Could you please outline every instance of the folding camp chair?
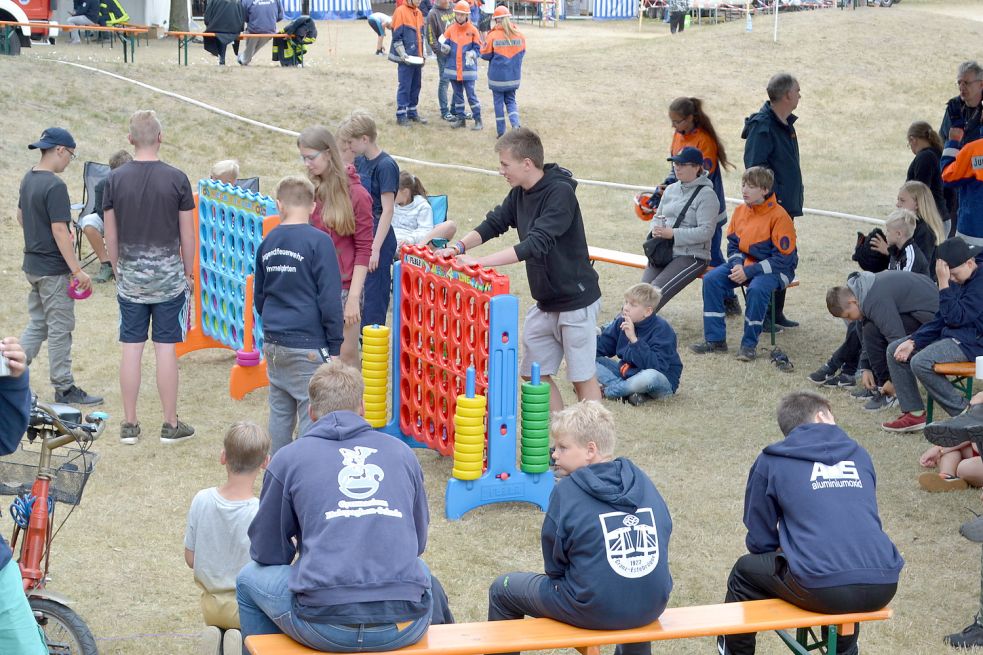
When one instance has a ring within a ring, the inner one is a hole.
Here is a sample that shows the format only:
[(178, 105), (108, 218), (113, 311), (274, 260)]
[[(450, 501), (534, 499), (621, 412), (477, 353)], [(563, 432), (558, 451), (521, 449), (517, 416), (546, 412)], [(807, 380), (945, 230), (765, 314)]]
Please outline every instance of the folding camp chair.
[(427, 198), (432, 210), (434, 226), (435, 225), (445, 222), (447, 218), (448, 206), (448, 195), (429, 195)]
[(252, 192), (259, 193), (260, 191), (260, 178), (258, 177), (242, 178), (236, 180), (236, 186)]
[(111, 170), (109, 165), (90, 161), (85, 161), (83, 169), (83, 199), (81, 203), (71, 205), (73, 210), (78, 210), (79, 214), (73, 223), (76, 255), (83, 268), (96, 259), (95, 252), (90, 252), (83, 260), (82, 253), (82, 245), (85, 240), (82, 231), (79, 226), (79, 220), (83, 217), (96, 212), (96, 186), (109, 175)]

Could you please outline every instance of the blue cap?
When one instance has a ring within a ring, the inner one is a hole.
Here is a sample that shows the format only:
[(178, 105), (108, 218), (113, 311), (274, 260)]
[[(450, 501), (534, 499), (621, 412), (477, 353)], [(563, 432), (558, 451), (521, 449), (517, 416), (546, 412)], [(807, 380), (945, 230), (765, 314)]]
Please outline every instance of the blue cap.
[(698, 165), (702, 166), (704, 160), (703, 153), (697, 148), (690, 146), (684, 148), (677, 154), (668, 158), (667, 161), (676, 163)]
[(29, 149), (39, 149), (46, 150), (57, 146), (61, 146), (72, 149), (76, 148), (76, 143), (71, 134), (66, 129), (55, 127), (45, 129), (37, 142), (33, 143), (28, 146)]

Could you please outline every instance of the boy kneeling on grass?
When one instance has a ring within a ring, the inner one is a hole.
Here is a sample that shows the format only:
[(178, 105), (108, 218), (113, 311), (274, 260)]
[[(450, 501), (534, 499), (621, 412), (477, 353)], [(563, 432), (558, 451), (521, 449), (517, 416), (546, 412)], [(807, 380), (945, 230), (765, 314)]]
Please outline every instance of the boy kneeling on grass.
[[(875, 611), (884, 607), (893, 599), (904, 560), (882, 528), (877, 509), (875, 471), (868, 452), (836, 425), (829, 400), (815, 393), (800, 391), (785, 395), (778, 404), (777, 417), (784, 440), (766, 447), (754, 462), (748, 477), (744, 507), (744, 523), (747, 528), (746, 545), (750, 553), (739, 558), (728, 577), (725, 603), (778, 598), (810, 611), (829, 614)], [(755, 651), (755, 633), (718, 636), (718, 650), (721, 655), (752, 655)], [(851, 635), (837, 637), (838, 655), (856, 655), (859, 624)]]
[(258, 500), (253, 494), (254, 483), (261, 470), (269, 461), (270, 437), (263, 428), (248, 422), (237, 422), (230, 427), (225, 436), (219, 460), (226, 470), (228, 480), (220, 486), (202, 490), (195, 495), (188, 514), (185, 538), (185, 561), (194, 571), (195, 581), (202, 590), (201, 607), (206, 627), (202, 635), (202, 652), (211, 654), (240, 655), (242, 651), (238, 606), (235, 593), (236, 576), (241, 568), (250, 561), (248, 528), (258, 510)]
[(625, 290), (623, 310), (603, 331), (597, 338), (597, 378), (605, 398), (624, 400), (635, 407), (652, 398), (660, 398), (674, 394), (678, 388), (683, 365), (678, 355), (676, 334), (667, 321), (654, 313), (661, 300), (660, 290), (647, 283), (639, 283)]
[[(657, 620), (665, 608), (673, 585), (668, 564), (668, 546), (672, 525), (666, 504), (647, 475), (627, 458), (614, 458), (616, 438), (612, 414), (596, 401), (585, 401), (554, 414), (550, 429), (556, 466), (569, 476), (559, 481), (552, 493), (541, 533), (545, 575), (520, 572), (500, 576), (489, 589), (489, 621), (519, 619), (524, 616), (547, 617), (586, 629), (617, 630), (639, 627)], [(650, 643), (617, 645), (615, 655), (643, 655), (651, 652)]]
[(690, 346), (691, 351), (700, 354), (727, 352), (724, 300), (730, 289), (747, 285), (744, 333), (737, 356), (740, 361), (755, 360), (757, 346), (772, 292), (786, 288), (794, 278), (798, 260), (794, 225), (788, 213), (778, 202), (773, 192), (774, 174), (767, 168), (757, 166), (747, 169), (742, 177), (742, 195), (745, 203), (735, 210), (728, 228), (727, 262), (706, 274), (703, 279), (704, 323), (704, 341)]

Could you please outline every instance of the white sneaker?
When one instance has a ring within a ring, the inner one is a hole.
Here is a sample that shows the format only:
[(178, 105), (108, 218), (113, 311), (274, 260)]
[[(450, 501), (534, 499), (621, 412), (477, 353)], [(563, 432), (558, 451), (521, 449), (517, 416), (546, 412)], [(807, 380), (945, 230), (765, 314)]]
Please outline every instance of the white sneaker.
[(242, 655), (242, 638), (240, 630), (236, 629), (229, 629), (225, 631), (223, 639), (223, 655)]
[(212, 626), (206, 626), (202, 632), (200, 637), (201, 655), (222, 655), (222, 632), (218, 627)]

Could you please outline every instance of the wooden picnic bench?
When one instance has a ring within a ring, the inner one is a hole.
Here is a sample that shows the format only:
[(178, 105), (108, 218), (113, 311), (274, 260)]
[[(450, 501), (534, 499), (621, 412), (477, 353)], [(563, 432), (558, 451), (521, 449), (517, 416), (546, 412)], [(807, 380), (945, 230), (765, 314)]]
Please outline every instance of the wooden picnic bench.
[[(648, 268), (648, 258), (643, 254), (631, 253), (604, 248), (588, 246), (588, 256), (593, 265), (597, 261), (640, 269)], [(776, 344), (777, 327), (775, 323), (774, 294), (773, 290), (770, 306), (771, 318), (770, 341), (773, 348)], [(785, 288), (794, 288), (801, 284), (797, 277)], [(707, 266), (706, 270), (700, 274), (699, 279), (712, 269), (712, 266)], [(742, 294), (745, 294), (745, 287), (741, 286)]]
[[(402, 655), (471, 655), (564, 648), (574, 648), (584, 655), (598, 655), (600, 647), (614, 644), (672, 640), (769, 631), (775, 631), (794, 654), (804, 655), (824, 645), (827, 655), (836, 655), (836, 635), (854, 634), (856, 623), (885, 620), (892, 616), (892, 609), (886, 608), (872, 612), (832, 615), (811, 612), (777, 599), (723, 604), (668, 608), (656, 622), (639, 628), (617, 631), (587, 630), (544, 618), (438, 625), (432, 625), (418, 643), (393, 652)], [(314, 655), (319, 652), (299, 644), (283, 634), (248, 636), (245, 642), (250, 655)], [(827, 640), (817, 639), (810, 629), (828, 626)], [(796, 630), (794, 637), (785, 630)]]
[[(207, 32), (169, 31), (165, 35), (178, 38), (178, 64), (181, 65), (182, 48), (184, 56), (184, 65), (188, 66), (188, 44), (196, 38), (215, 37), (217, 33)], [(284, 33), (256, 34), (242, 32), (236, 39), (240, 41), (249, 39), (264, 38), (277, 39), (288, 38), (292, 35)]]
[[(138, 35), (149, 31), (146, 27), (129, 26), (125, 27), (110, 27), (95, 25), (67, 25), (47, 23), (32, 22), (0, 21), (0, 28), (18, 26), (19, 27), (27, 26), (36, 29), (59, 29), (67, 31), (76, 30), (83, 30), (101, 32), (107, 32), (119, 37), (123, 43), (124, 47), (124, 63), (131, 63), (135, 57), (135, 42)], [(18, 38), (16, 32), (4, 29), (0, 29), (0, 52), (6, 55), (10, 54), (9, 38)], [(129, 54), (126, 50), (129, 45)]]
[[(973, 392), (973, 382), (976, 371), (975, 361), (967, 361), (965, 362), (939, 363), (934, 365), (933, 370), (936, 374), (943, 375), (953, 379), (951, 381), (956, 388), (965, 393), (967, 399), (971, 399)], [(926, 424), (933, 422), (934, 402), (932, 396), (929, 394), (928, 398), (926, 412)]]

